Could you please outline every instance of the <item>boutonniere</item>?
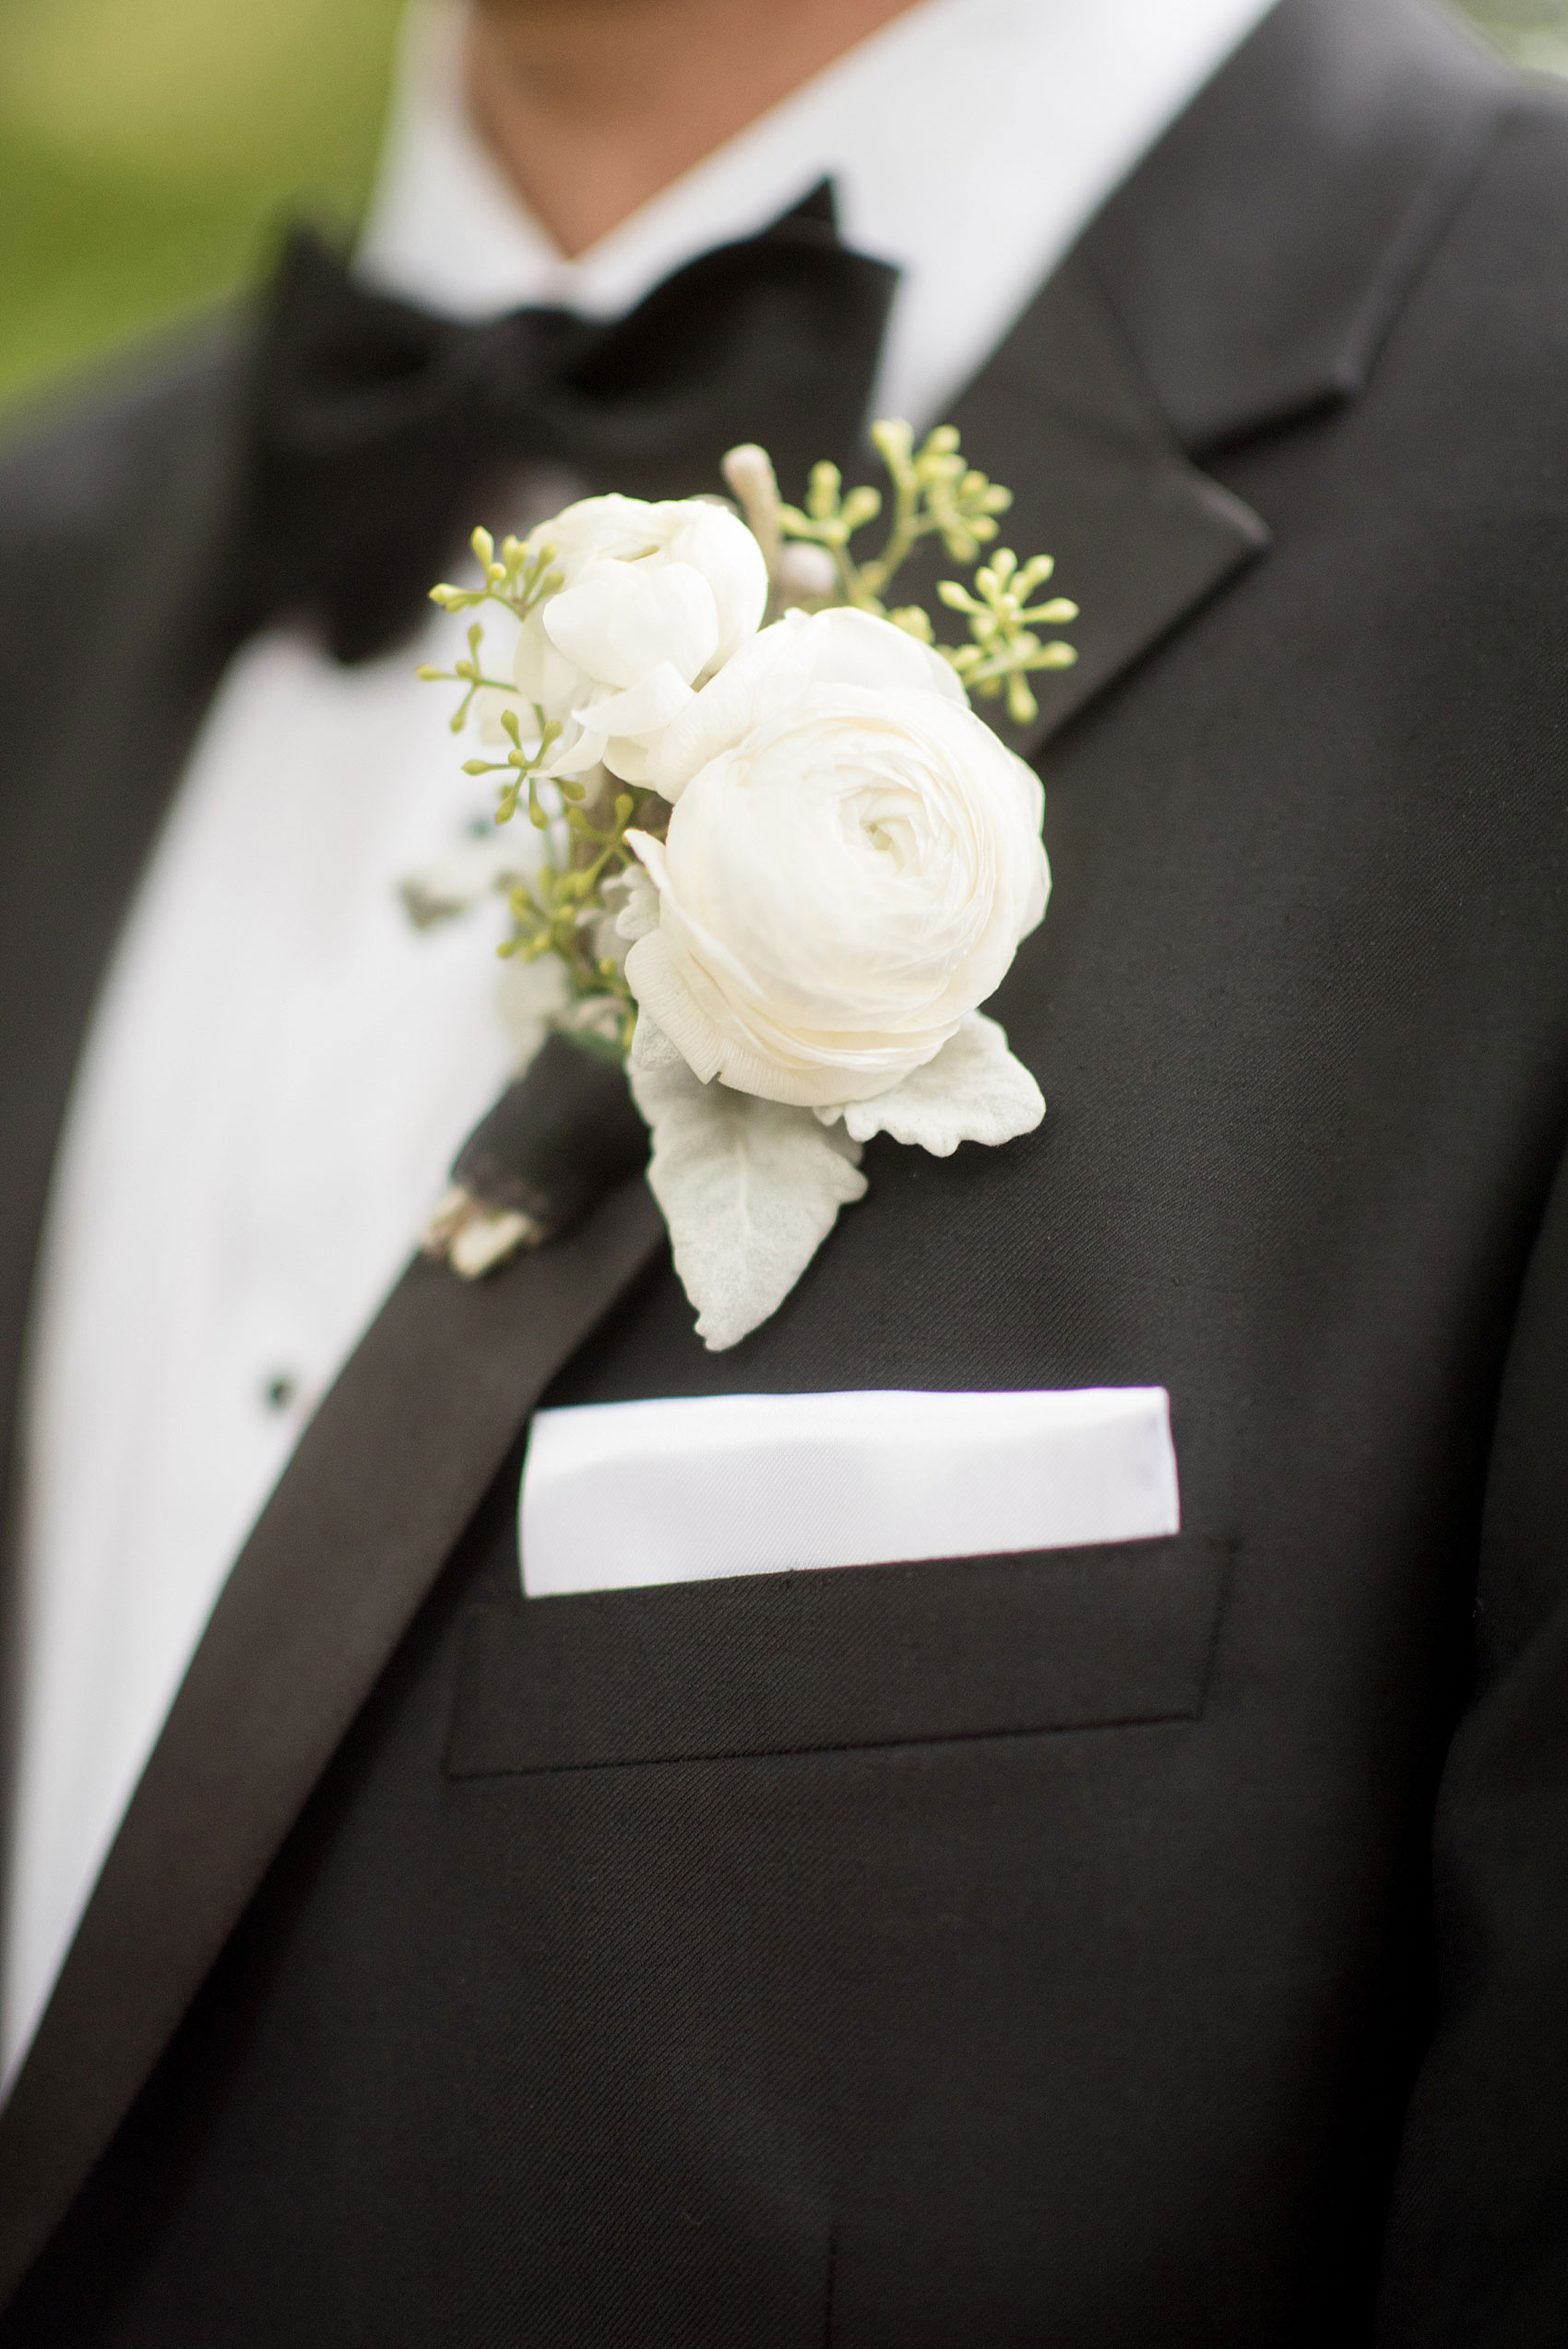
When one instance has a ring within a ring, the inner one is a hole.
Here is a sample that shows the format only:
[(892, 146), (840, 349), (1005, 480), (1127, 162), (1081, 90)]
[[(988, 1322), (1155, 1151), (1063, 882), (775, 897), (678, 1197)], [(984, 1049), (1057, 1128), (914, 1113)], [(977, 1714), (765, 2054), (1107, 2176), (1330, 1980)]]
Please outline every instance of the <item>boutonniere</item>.
[[(453, 731), (474, 727), (491, 750), (465, 769), (497, 778), (499, 843), (479, 855), (477, 886), (505, 893), (513, 928), (501, 951), (531, 970), (544, 1026), (624, 1071), (651, 1140), (647, 1176), (671, 1233), (674, 1263), (710, 1349), (731, 1347), (777, 1310), (864, 1180), (861, 1148), (878, 1133), (944, 1157), (964, 1141), (998, 1147), (1038, 1126), (1045, 1103), (984, 1005), (1044, 914), (1050, 887), (1039, 780), (970, 706), (1003, 701), (1016, 723), (1036, 714), (1030, 676), (1071, 663), (1072, 647), (1045, 634), (1077, 616), (1070, 601), (1041, 596), (1053, 565), (1000, 550), (982, 560), (1011, 494), (968, 466), (951, 426), (916, 445), (907, 425), (884, 422), (873, 435), (890, 480), (889, 498), (817, 466), (803, 511), (782, 503), (765, 451), (738, 447), (724, 462), (733, 502), (591, 497), (519, 540), (473, 534), (481, 584), (432, 591), (446, 610), (485, 609), (454, 669), (421, 672), (460, 689)], [(426, 1244), (472, 1274), (540, 1233), (527, 1215), (489, 1206), (458, 1186), (439, 1210)], [(937, 590), (967, 638), (944, 645), (922, 606), (889, 607), (894, 578), (916, 546), (932, 535), (970, 575)], [(863, 534), (886, 515), (879, 551), (861, 556)], [(496, 614), (511, 638), (500, 654), (485, 639)]]

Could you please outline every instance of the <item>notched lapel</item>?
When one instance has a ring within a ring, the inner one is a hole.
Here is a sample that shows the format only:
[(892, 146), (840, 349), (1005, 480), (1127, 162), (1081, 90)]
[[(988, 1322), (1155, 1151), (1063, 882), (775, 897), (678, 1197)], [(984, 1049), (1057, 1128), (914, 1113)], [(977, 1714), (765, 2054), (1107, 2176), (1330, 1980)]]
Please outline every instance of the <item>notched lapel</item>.
[(1320, 415), (1366, 389), (1391, 328), (1496, 137), (1512, 86), (1497, 61), (1421, 0), (1277, 0), (1276, 6), (1113, 197), (955, 411), (970, 459), (1016, 491), (1003, 536), (1022, 557), (1047, 551), (1058, 560), (1054, 588), (1080, 603), (1076, 667), (1041, 681), (1038, 723), (1006, 737), (1029, 753), (1265, 551), (1267, 523), (1202, 469), (1221, 447)]
[(15, 2290), (138, 2093), (329, 1759), (393, 1653), (530, 1409), (558, 1368), (663, 1245), (664, 1228), (641, 1177), (619, 1188), (573, 1234), (474, 1286), (422, 1260), (409, 1270), (311, 1425), (232, 1573), (125, 1820), (0, 2124), (0, 2305)]
[(1016, 749), (1030, 751), (1267, 548), (1269, 530), (1252, 509), (1190, 462), (1176, 441), (1087, 267), (1076, 256), (1059, 271), (957, 407), (954, 416), (972, 460), (1015, 491), (1002, 536), (1024, 558), (1046, 551), (1057, 559), (1052, 590), (1073, 597), (1083, 615), (1070, 633), (1079, 656), (1075, 668), (1039, 680), (1039, 721), (1026, 729), (1001, 728)]
[(1168, 132), (1087, 232), (1081, 251), (1135, 352), (1181, 447), (1199, 460), (1239, 439), (1291, 424), (1354, 399), (1367, 388), (1389, 331), (1495, 138), (1514, 88), (1500, 62), (1429, 0), (1277, 0), (1253, 33)]

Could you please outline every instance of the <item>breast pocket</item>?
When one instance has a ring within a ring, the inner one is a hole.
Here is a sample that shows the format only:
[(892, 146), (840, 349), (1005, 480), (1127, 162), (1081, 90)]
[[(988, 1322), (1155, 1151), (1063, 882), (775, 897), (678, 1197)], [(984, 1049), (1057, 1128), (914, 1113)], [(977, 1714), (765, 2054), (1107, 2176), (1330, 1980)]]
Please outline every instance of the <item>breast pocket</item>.
[(774, 1574), (487, 1604), (468, 1624), (446, 1769), (459, 1778), (839, 1749), (1193, 1719), (1200, 1714), (1226, 1584), (1228, 1545), (1185, 1533), (1164, 1539), (1031, 1554)]

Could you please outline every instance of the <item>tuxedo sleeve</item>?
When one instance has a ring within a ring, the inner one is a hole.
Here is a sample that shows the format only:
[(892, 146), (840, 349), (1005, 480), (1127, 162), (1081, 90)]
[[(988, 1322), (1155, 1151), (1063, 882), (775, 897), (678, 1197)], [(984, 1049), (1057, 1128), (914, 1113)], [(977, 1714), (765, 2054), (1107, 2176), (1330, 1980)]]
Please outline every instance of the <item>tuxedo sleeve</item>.
[(1435, 1818), (1434, 1877), (1441, 1987), (1437, 2026), (1409, 2107), (1386, 2256), (1379, 2349), (1538, 2349), (1568, 2341), (1568, 1161), (1558, 1174), (1522, 1294), (1503, 1385), (1483, 1524), (1477, 1604), (1477, 1690), (1448, 1754)]

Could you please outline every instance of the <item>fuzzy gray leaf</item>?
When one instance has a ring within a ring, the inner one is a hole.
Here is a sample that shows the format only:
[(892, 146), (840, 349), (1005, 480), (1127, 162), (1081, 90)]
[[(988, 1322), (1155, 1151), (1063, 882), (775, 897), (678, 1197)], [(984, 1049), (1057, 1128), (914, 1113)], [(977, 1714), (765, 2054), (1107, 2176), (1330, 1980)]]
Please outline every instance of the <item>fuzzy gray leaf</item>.
[(966, 1139), (994, 1148), (1035, 1128), (1043, 1119), (1046, 1105), (1032, 1074), (1010, 1054), (1004, 1030), (986, 1014), (969, 1014), (936, 1056), (889, 1091), (867, 1101), (850, 1103), (841, 1113), (848, 1131), (862, 1142), (884, 1131), (900, 1143), (921, 1147), (936, 1155), (948, 1156)]
[(837, 1220), (839, 1208), (863, 1197), (867, 1183), (859, 1170), (860, 1147), (840, 1128), (824, 1128), (811, 1111), (777, 1104), (698, 1079), (683, 1061), (630, 1068), (634, 1095), (654, 1138), (647, 1179), (671, 1230), (675, 1269), (697, 1314), (697, 1332), (713, 1352), (731, 1348), (772, 1314), (790, 1293)]

